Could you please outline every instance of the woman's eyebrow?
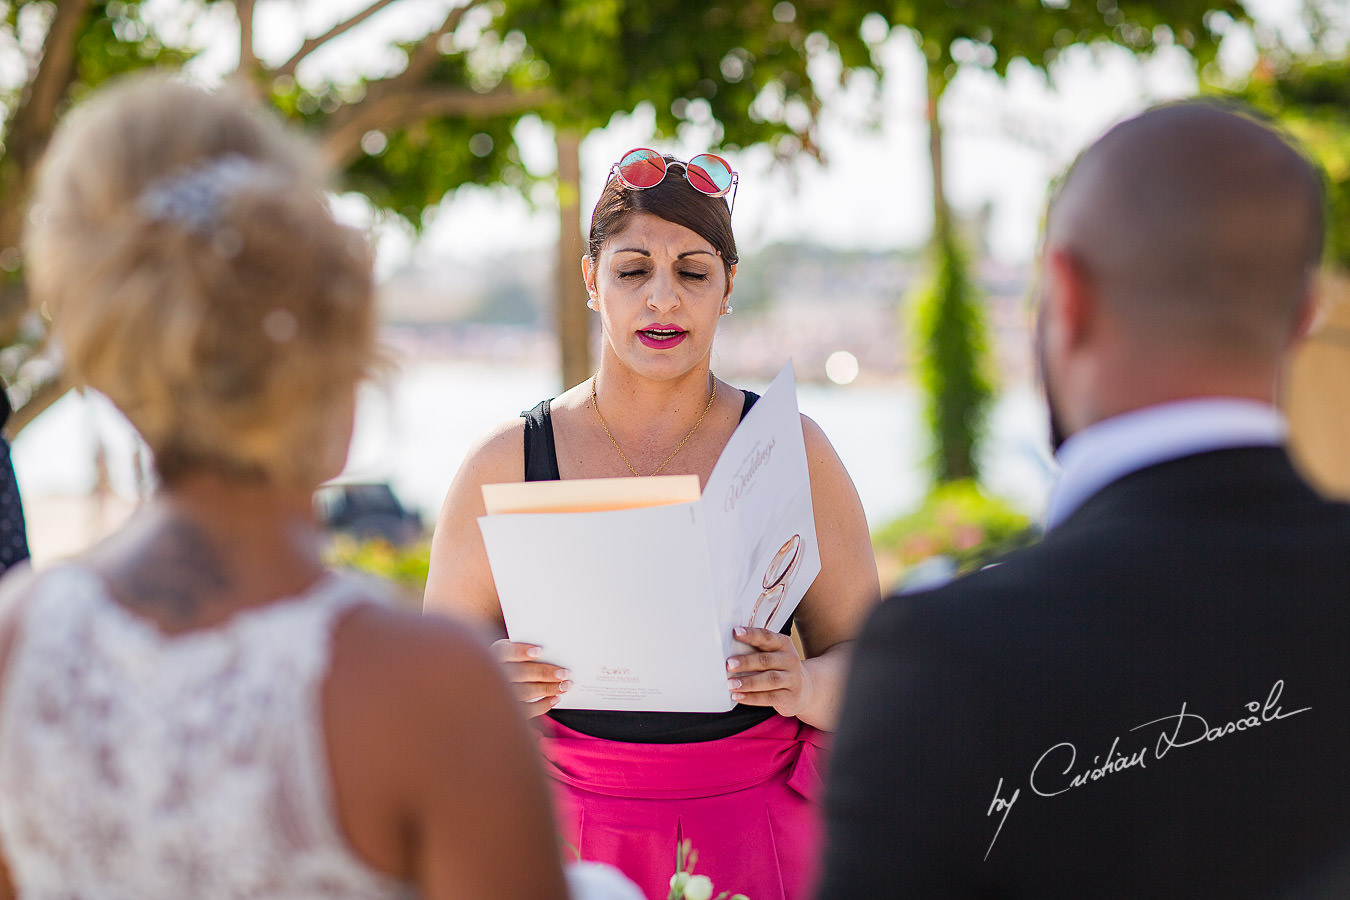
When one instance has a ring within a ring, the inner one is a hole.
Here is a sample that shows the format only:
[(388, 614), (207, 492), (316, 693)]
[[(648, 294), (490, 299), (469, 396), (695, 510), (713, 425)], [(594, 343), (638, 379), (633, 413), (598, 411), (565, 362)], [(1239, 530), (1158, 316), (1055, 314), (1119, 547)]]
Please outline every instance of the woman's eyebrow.
[[(614, 250), (613, 253), (635, 253), (650, 258), (651, 254), (649, 250), (633, 247), (628, 248), (622, 248)], [(712, 251), (701, 249), (696, 249), (683, 252), (676, 257), (680, 259), (695, 255), (715, 255)]]

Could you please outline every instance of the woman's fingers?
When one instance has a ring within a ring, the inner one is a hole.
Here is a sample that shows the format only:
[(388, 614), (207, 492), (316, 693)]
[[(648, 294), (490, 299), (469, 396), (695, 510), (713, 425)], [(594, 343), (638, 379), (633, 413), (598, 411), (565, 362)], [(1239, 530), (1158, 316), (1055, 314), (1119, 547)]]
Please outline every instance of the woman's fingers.
[(733, 632), (736, 639), (753, 648), (754, 652), (732, 656), (727, 660), (728, 686), (733, 700), (749, 705), (771, 706), (784, 715), (793, 715), (801, 707), (804, 695), (804, 666), (789, 638), (778, 633), (756, 628), (738, 628)]
[(548, 662), (539, 660), (540, 648), (536, 645), (503, 639), (492, 643), (492, 651), (508, 673), (508, 680), (515, 682), (562, 682), (568, 680), (569, 674), (567, 670)]
[(781, 668), (786, 664), (790, 664), (791, 660), (796, 657), (795, 649), (789, 649), (772, 652), (759, 652), (731, 657), (726, 664), (729, 672), (748, 672), (767, 671)]
[[(547, 712), (560, 702), (564, 693), (572, 686), (570, 681), (554, 677), (543, 680), (529, 680), (527, 672), (518, 671), (537, 664), (508, 663), (504, 665), (511, 688), (516, 697), (521, 703), (527, 718), (532, 718)], [(555, 673), (565, 671), (549, 666), (548, 671)]]
[(501, 639), (494, 642), (491, 646), (491, 650), (500, 662), (525, 662), (537, 660), (541, 652), (541, 648), (537, 645), (523, 642), (517, 642), (506, 639)]
[(734, 700), (751, 705), (765, 705), (779, 707), (793, 707), (793, 697), (799, 694), (802, 684), (802, 668), (798, 665), (789, 669), (773, 669), (766, 671), (750, 673), (732, 673), (728, 679), (728, 687)]
[(776, 651), (792, 647), (791, 640), (788, 636), (767, 629), (739, 626), (733, 629), (733, 636), (739, 641), (761, 651)]
[(517, 699), (526, 703), (531, 703), (539, 700), (552, 698), (557, 699), (571, 687), (571, 681), (553, 682), (539, 682), (513, 681), (510, 686)]
[(565, 684), (570, 688), (570, 673), (566, 669), (558, 667), (550, 663), (528, 662), (508, 662), (501, 665), (511, 683), (525, 683), (551, 685)]
[(754, 652), (729, 657), (727, 661), (727, 670), (732, 673), (764, 671), (778, 669), (790, 664), (797, 656), (795, 648), (788, 637), (765, 629), (738, 627), (733, 632), (735, 638), (754, 649)]
[(568, 671), (551, 663), (537, 660), (541, 649), (536, 645), (502, 639), (493, 643), (492, 648), (517, 699), (523, 703), (528, 717), (534, 717), (550, 710), (571, 686)]
[(791, 671), (778, 669), (753, 673), (745, 673), (733, 676), (728, 679), (729, 686), (735, 691), (750, 692), (761, 692), (791, 689), (796, 682)]

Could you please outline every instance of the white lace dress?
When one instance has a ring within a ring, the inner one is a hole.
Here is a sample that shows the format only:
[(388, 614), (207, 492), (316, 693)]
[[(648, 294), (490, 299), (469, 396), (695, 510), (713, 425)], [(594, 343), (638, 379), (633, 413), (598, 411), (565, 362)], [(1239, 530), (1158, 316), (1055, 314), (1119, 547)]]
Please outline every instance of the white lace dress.
[(370, 592), (345, 576), (329, 575), (303, 595), (237, 614), (219, 627), (169, 637), (116, 603), (93, 572), (68, 564), (45, 572), (34, 585), (10, 659), (0, 711), (0, 838), (23, 900), (175, 900), (412, 897), (408, 888), (373, 870), (350, 851), (337, 827), (321, 721), (320, 689), (329, 665), (333, 622)]

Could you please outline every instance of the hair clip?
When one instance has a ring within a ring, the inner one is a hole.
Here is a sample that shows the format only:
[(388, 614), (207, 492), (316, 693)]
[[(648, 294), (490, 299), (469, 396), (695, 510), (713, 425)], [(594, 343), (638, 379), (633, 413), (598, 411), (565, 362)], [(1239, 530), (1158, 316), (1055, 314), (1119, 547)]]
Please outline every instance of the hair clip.
[(177, 224), (197, 234), (209, 234), (218, 223), (226, 200), (242, 188), (277, 181), (265, 165), (238, 154), (231, 154), (213, 159), (184, 173), (152, 182), (140, 195), (137, 205), (141, 212), (152, 220)]

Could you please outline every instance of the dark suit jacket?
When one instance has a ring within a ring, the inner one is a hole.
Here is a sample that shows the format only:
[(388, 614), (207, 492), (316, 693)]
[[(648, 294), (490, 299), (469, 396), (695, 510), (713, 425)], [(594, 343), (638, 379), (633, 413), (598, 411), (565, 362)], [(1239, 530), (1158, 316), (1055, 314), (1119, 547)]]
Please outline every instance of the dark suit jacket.
[[(24, 514), (11, 458), (9, 443), (0, 435), (0, 574), (29, 557)], [(5, 425), (12, 411), (4, 386), (0, 383), (0, 429)]]
[(1243, 448), (1199, 454), (1134, 472), (1096, 494), (1040, 543), (982, 572), (928, 593), (890, 598), (876, 610), (859, 642), (831, 763), (827, 793), (828, 843), (820, 896), (829, 900), (896, 897), (1158, 898), (1307, 896), (1315, 880), (1344, 876), (1350, 836), (1350, 506), (1323, 501), (1297, 476), (1283, 450)]

